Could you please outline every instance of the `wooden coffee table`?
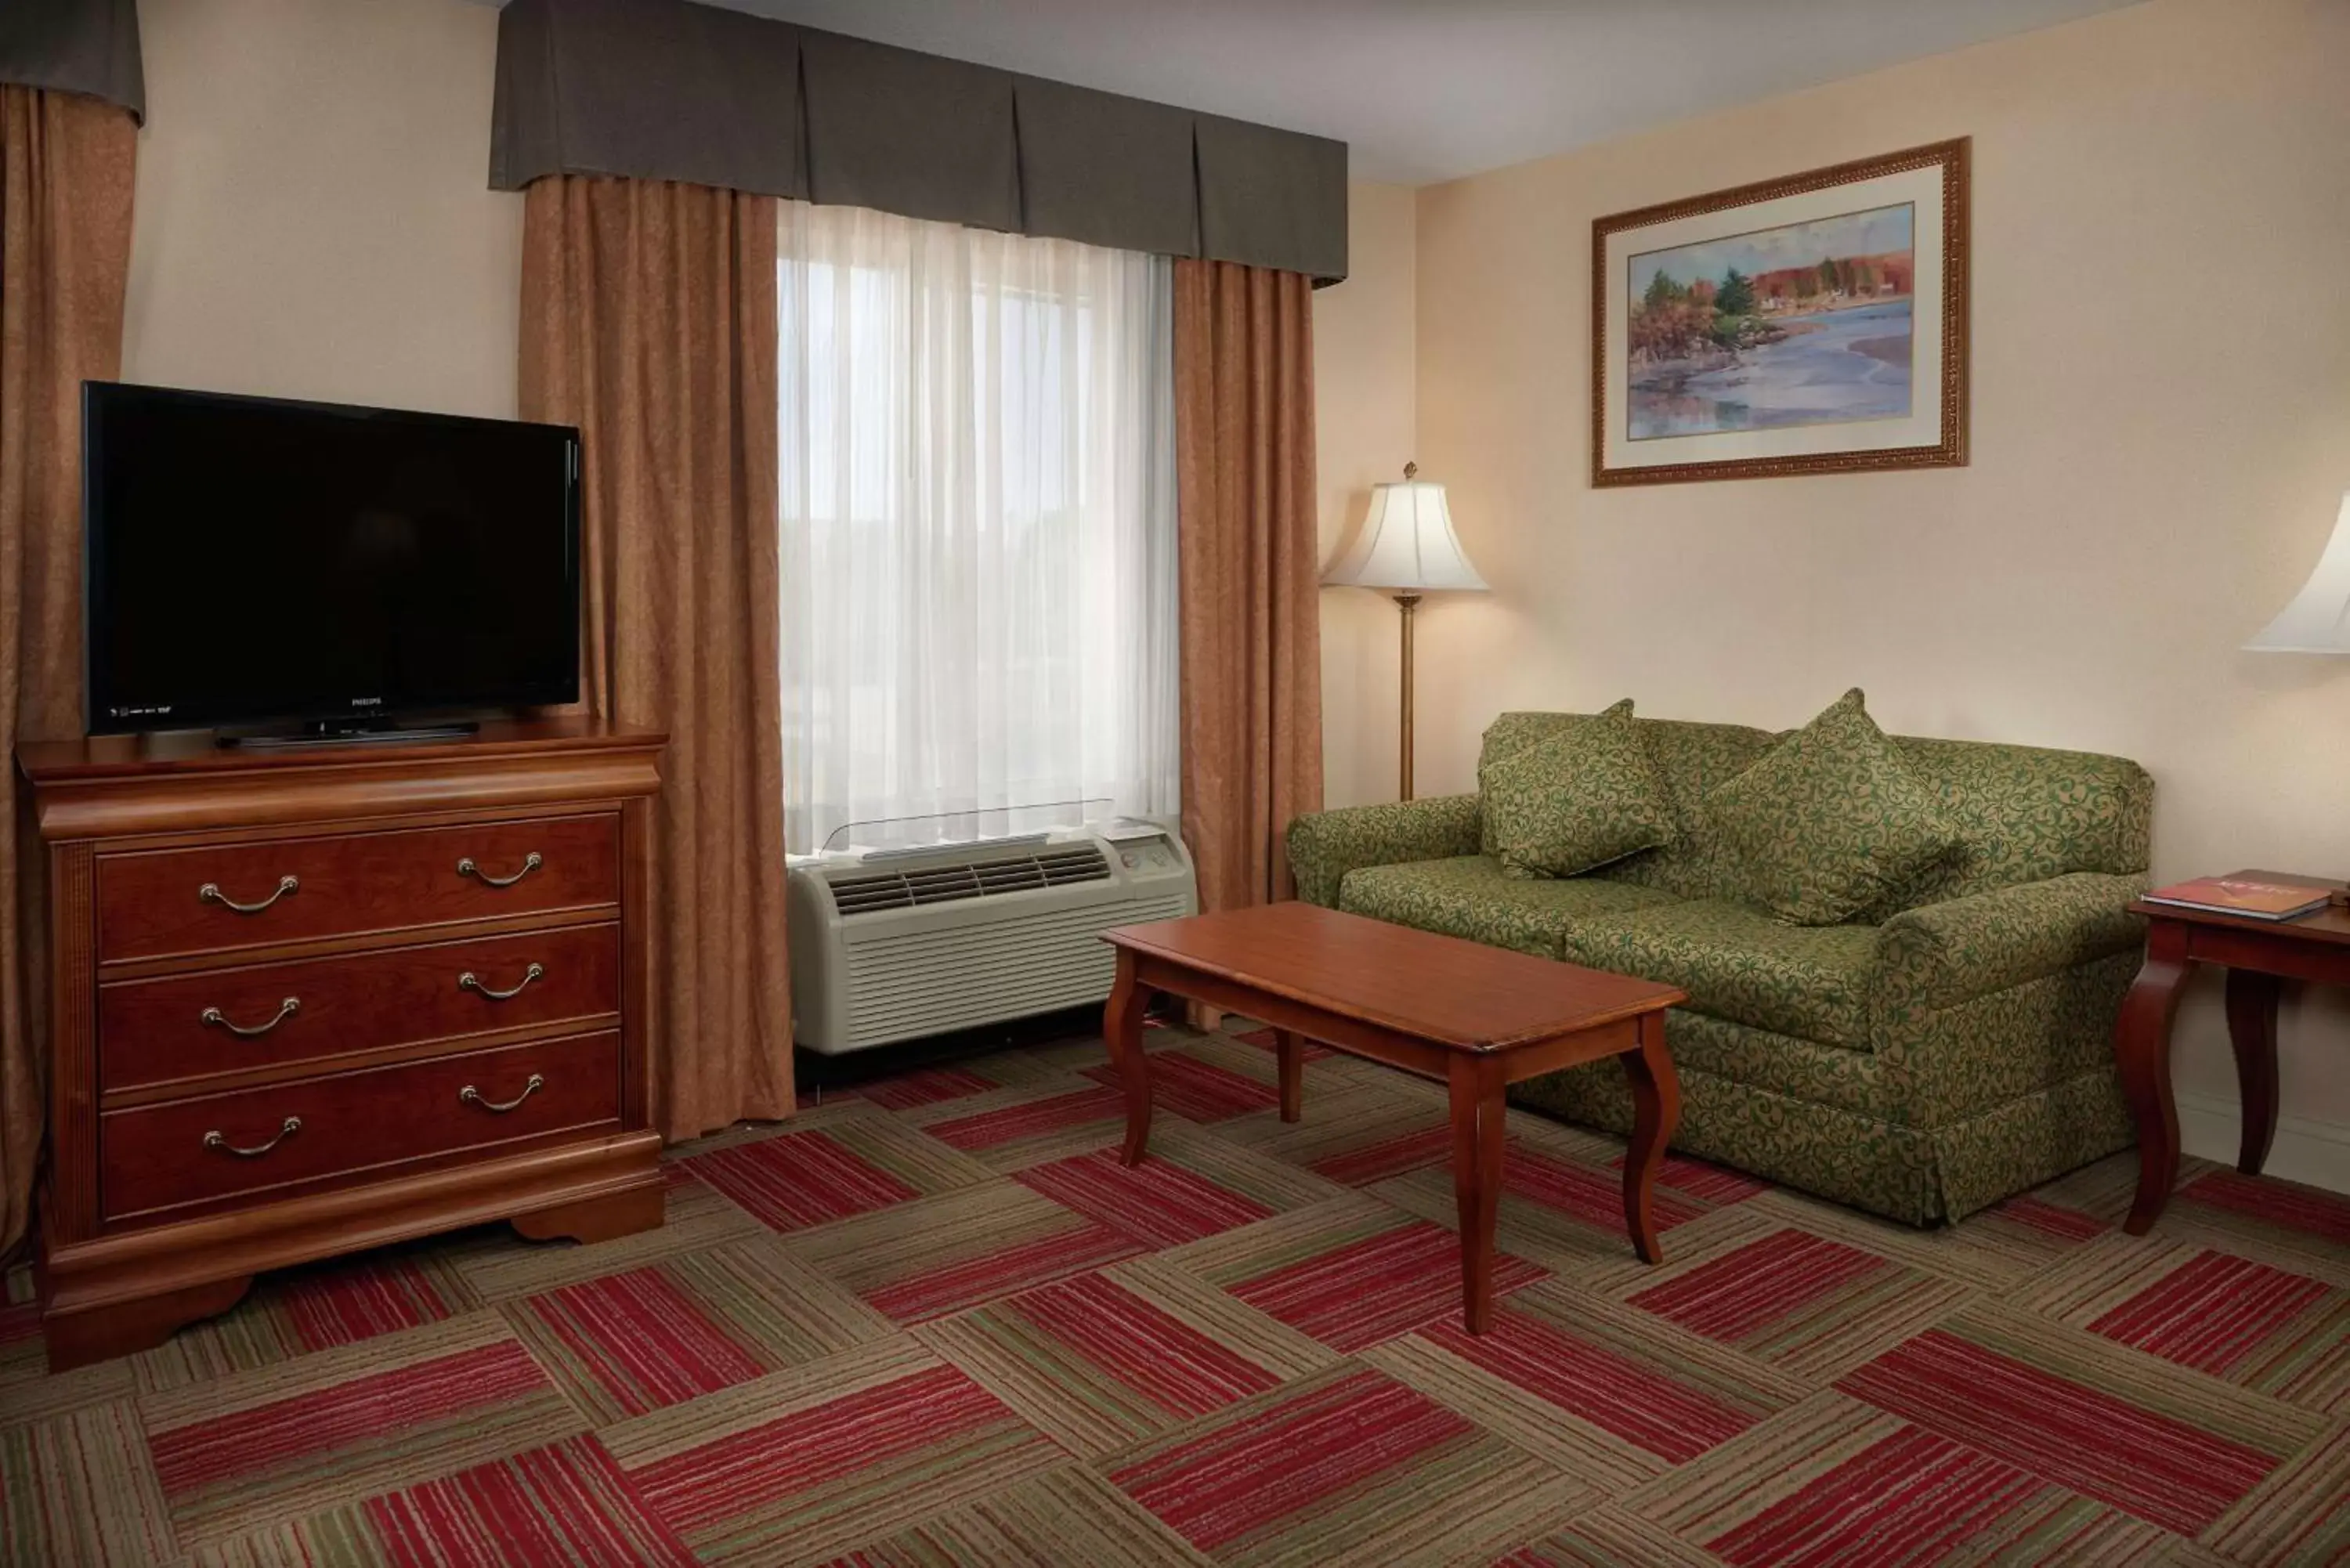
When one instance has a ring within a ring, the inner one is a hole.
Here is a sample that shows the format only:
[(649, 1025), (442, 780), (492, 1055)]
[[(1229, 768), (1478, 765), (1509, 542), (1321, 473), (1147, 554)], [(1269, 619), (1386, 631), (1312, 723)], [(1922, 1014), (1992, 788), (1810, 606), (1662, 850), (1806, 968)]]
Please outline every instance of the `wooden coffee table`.
[(1296, 902), (1113, 929), (1103, 935), (1118, 950), (1117, 980), (1106, 1009), (1105, 1033), (1123, 1085), (1128, 1121), (1123, 1160), (1131, 1167), (1145, 1156), (1151, 1110), (1150, 1069), (1141, 1041), (1145, 1004), (1155, 989), (1266, 1022), (1275, 1029), (1281, 1118), (1295, 1123), (1302, 1113), (1302, 1041), (1448, 1084), (1462, 1256), (1464, 1311), (1469, 1332), (1483, 1334), (1491, 1323), (1495, 1228), (1504, 1147), (1504, 1088), (1512, 1083), (1612, 1055), (1623, 1058), (1636, 1100), (1636, 1122), (1624, 1174), (1625, 1217), (1634, 1247), (1644, 1262), (1662, 1261), (1651, 1210), (1652, 1183), (1679, 1116), (1679, 1082), (1665, 1043), (1664, 1010), (1687, 999), (1678, 989)]

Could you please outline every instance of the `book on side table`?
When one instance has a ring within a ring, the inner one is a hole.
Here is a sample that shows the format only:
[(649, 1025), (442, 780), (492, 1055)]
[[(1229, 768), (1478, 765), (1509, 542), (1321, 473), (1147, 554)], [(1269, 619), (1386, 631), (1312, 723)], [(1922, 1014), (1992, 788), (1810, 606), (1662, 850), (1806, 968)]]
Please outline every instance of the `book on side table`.
[(2222, 877), (2198, 878), (2153, 890), (2144, 896), (2144, 902), (2255, 919), (2280, 921), (2293, 919), (2327, 905), (2329, 896), (2326, 888), (2269, 879), (2261, 872), (2241, 871)]

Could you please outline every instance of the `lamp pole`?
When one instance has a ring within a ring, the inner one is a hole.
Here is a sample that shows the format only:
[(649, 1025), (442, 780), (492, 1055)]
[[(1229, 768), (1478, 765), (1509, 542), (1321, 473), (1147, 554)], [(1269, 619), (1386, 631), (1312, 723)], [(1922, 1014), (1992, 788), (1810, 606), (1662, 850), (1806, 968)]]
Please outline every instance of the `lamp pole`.
[(1414, 798), (1414, 611), (1422, 596), (1416, 592), (1399, 592), (1393, 597), (1400, 611), (1401, 635), (1401, 658), (1399, 800), (1409, 802)]

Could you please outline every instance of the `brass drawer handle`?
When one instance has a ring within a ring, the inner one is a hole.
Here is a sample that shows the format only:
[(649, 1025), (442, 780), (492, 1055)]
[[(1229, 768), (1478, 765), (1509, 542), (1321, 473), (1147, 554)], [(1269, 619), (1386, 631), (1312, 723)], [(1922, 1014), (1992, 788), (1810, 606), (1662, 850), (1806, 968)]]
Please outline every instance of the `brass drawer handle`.
[(205, 1007), (199, 1015), (203, 1024), (222, 1028), (239, 1037), (251, 1038), (266, 1034), (299, 1011), (300, 1004), (297, 997), (288, 996), (281, 1000), (276, 1015), (257, 1025), (240, 1025), (227, 1020), (219, 1007)]
[(534, 961), (528, 964), (520, 981), (512, 988), (502, 991), (490, 988), (473, 971), (463, 971), (456, 982), (461, 989), (473, 991), (490, 1000), (500, 1002), (512, 999), (518, 995), (532, 982), (544, 977), (546, 971), (540, 963)]
[(300, 1117), (289, 1116), (285, 1119), (277, 1135), (260, 1146), (245, 1147), (228, 1143), (224, 1134), (218, 1130), (207, 1131), (203, 1139), (203, 1147), (240, 1158), (252, 1158), (267, 1154), (286, 1137), (299, 1131), (302, 1125)]
[(500, 877), (483, 871), (472, 857), (461, 857), (456, 868), (459, 875), (474, 877), (489, 887), (503, 888), (513, 886), (544, 863), (538, 851), (527, 852), (520, 869), (511, 876)]
[(459, 1093), (460, 1101), (494, 1113), (503, 1114), (517, 1109), (531, 1095), (544, 1086), (545, 1079), (535, 1072), (528, 1077), (523, 1089), (514, 1099), (501, 1103), (485, 1099), (475, 1085), (465, 1085)]
[(226, 896), (215, 883), (206, 882), (198, 890), (199, 900), (219, 904), (236, 913), (249, 915), (265, 910), (284, 897), (298, 891), (300, 883), (296, 876), (289, 874), (280, 877), (276, 888), (268, 897), (253, 903), (242, 903)]

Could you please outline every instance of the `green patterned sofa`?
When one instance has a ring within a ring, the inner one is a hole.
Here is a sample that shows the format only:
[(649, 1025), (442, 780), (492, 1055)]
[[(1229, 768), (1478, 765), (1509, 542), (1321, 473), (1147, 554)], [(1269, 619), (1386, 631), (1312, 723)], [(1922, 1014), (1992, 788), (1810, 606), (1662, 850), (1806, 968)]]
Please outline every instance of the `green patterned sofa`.
[[(1863, 923), (1806, 928), (1784, 924), (1736, 898), (1719, 848), (1699, 833), (1701, 797), (1766, 752), (1779, 737), (1741, 726), (1637, 719), (1674, 803), (1679, 841), (1569, 879), (1509, 877), (1482, 843), (1477, 795), (1329, 811), (1294, 821), (1287, 843), (1301, 898), (1320, 905), (1679, 985), (1691, 996), (1668, 1024), (1685, 1097), (1676, 1147), (1913, 1224), (1950, 1220), (2129, 1145), (2133, 1135), (2113, 1066), (2110, 1029), (2140, 957), (2144, 929), (2126, 908), (2145, 885), (2153, 786), (2141, 767), (2121, 758), (2011, 745), (1899, 738), (1896, 743), (1963, 829), (1960, 852)], [(1612, 1061), (1534, 1080), (1511, 1091), (1518, 1102), (1571, 1119), (1627, 1131), (1632, 1106)], [(1505, 713), (1485, 733), (1488, 761), (1584, 720), (1578, 714)]]

